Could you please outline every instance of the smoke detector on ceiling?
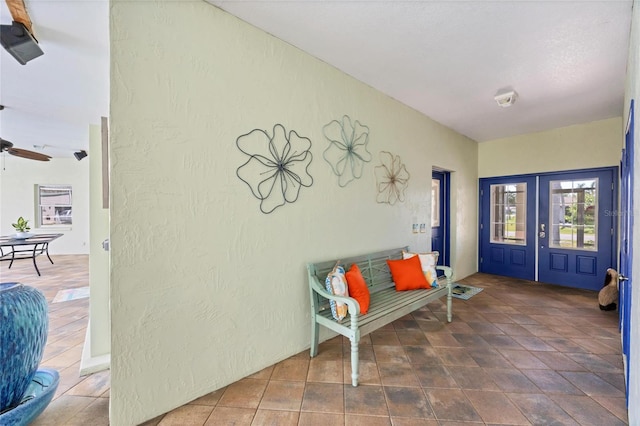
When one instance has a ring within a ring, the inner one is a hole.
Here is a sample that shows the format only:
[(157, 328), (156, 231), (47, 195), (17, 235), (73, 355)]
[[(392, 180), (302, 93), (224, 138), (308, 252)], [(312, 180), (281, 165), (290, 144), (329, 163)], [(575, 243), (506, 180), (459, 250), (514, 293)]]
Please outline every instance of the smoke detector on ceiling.
[(498, 105), (504, 108), (508, 107), (514, 104), (516, 100), (518, 95), (515, 91), (508, 91), (510, 92), (501, 93), (497, 94), (494, 98)]

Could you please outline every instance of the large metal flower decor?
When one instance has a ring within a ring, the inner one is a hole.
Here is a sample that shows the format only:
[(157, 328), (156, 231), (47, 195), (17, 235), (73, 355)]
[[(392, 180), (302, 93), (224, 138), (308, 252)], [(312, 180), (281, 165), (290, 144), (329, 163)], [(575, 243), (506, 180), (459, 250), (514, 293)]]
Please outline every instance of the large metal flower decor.
[(377, 194), (376, 201), (379, 203), (385, 203), (393, 205), (398, 201), (404, 202), (404, 192), (407, 187), (410, 176), (399, 156), (390, 153), (385, 151), (381, 151), (380, 156), (382, 165), (375, 167), (375, 172), (377, 188)]
[(362, 175), (364, 164), (371, 161), (371, 155), (367, 149), (369, 132), (369, 128), (361, 124), (357, 120), (353, 124), (349, 116), (343, 116), (342, 121), (334, 120), (323, 127), (323, 132), (326, 138), (330, 143), (328, 147), (323, 154), (324, 159), (331, 165), (333, 172), (339, 177), (338, 182), (340, 187), (344, 187), (350, 182), (355, 179), (359, 179)]
[(236, 141), (237, 147), (250, 158), (237, 169), (237, 176), (248, 185), (254, 196), (260, 200), (260, 210), (266, 214), (273, 212), (276, 208), (297, 201), (301, 187), (311, 187), (314, 178), (308, 173), (308, 168), (312, 160), (311, 147), (311, 142), (308, 138), (299, 136), (294, 130), (287, 133), (282, 124), (275, 124), (272, 135), (260, 129), (255, 129), (249, 133), (238, 137)]

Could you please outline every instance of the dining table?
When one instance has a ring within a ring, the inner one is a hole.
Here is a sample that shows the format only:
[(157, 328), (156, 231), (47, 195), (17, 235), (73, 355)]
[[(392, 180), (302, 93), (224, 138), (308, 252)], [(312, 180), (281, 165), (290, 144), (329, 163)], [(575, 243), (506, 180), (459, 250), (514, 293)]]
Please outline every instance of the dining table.
[(24, 259), (32, 259), (34, 267), (38, 275), (41, 276), (35, 259), (40, 255), (46, 255), (50, 262), (55, 264), (48, 253), (49, 243), (64, 235), (63, 233), (47, 234), (37, 234), (33, 233), (25, 238), (19, 238), (15, 235), (0, 236), (0, 261), (10, 261), (9, 269), (15, 260)]

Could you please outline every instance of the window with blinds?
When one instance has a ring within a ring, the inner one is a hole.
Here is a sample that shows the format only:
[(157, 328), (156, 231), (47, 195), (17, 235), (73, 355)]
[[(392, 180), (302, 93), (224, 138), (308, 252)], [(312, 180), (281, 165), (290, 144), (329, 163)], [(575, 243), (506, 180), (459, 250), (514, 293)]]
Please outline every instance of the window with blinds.
[(72, 225), (72, 185), (36, 185), (36, 193), (38, 206), (37, 217), (38, 226), (43, 227), (55, 225)]

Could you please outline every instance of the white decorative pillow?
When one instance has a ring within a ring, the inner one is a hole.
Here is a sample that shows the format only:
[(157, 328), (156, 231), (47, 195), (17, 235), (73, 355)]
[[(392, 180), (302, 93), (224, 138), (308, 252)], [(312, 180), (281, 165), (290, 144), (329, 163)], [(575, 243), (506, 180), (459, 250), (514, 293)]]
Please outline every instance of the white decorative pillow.
[[(349, 296), (347, 283), (345, 277), (345, 270), (341, 265), (337, 264), (328, 275), (325, 281), (325, 287), (329, 293), (340, 296)], [(330, 300), (331, 311), (334, 318), (339, 321), (343, 319), (348, 314), (348, 306), (341, 302), (337, 302), (333, 300)]]
[(422, 269), (423, 272), (427, 281), (433, 288), (437, 288), (438, 286), (436, 267), (439, 254), (437, 251), (426, 253), (417, 253), (407, 252), (403, 250), (403, 259), (407, 259), (413, 257), (417, 255), (419, 257)]

